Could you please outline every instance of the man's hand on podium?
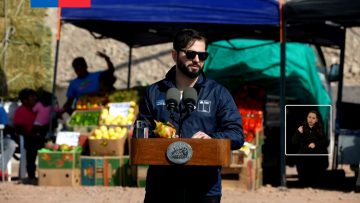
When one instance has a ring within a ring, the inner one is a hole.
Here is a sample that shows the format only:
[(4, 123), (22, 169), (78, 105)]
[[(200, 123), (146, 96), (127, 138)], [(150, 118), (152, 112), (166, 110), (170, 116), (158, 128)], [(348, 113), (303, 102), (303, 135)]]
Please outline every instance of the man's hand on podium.
[(199, 131), (193, 135), (192, 138), (201, 139), (212, 139), (210, 136), (205, 133), (201, 131)]

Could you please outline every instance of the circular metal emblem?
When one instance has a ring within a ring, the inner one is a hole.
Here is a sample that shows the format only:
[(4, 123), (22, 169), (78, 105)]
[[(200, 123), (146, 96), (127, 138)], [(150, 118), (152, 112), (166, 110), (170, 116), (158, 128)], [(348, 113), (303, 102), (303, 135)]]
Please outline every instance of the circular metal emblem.
[(188, 143), (181, 141), (178, 141), (174, 142), (168, 146), (166, 154), (168, 159), (173, 163), (176, 164), (183, 164), (189, 161), (192, 157), (193, 152), (192, 148)]

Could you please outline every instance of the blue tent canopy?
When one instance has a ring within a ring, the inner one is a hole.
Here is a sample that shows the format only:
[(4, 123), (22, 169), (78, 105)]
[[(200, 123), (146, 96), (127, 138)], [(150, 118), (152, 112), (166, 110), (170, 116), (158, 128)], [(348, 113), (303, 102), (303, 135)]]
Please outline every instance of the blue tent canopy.
[(132, 47), (156, 44), (171, 41), (174, 31), (186, 27), (193, 27), (206, 33), (210, 41), (216, 41), (222, 39), (228, 39), (236, 37), (248, 37), (255, 36), (258, 38), (278, 38), (279, 12), (278, 0), (239, 0), (235, 1), (231, 0), (214, 1), (204, 0), (184, 0), (180, 1), (176, 0), (154, 0), (150, 1), (146, 0), (92, 0), (91, 8), (86, 9), (82, 8), (62, 8), (62, 20), (86, 29), (93, 33), (97, 33), (104, 37), (110, 37), (122, 41)]
[(63, 9), (62, 19), (84, 20), (104, 20), (111, 21), (134, 22), (166, 22), (175, 23), (179, 22), (192, 23), (206, 23), (229, 24), (244, 24), (277, 25), (279, 21), (278, 8), (278, 1), (274, 0), (239, 0), (235, 1), (231, 0), (214, 1), (204, 0), (184, 0), (180, 1), (172, 0), (154, 0), (150, 1), (146, 0), (92, 0), (92, 4), (90, 9)]

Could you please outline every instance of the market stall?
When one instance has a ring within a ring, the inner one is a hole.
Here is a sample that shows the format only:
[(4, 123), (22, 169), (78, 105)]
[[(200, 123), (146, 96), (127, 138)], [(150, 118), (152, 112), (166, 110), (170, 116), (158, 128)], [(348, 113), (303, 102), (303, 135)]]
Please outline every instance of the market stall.
[(118, 90), (106, 95), (84, 95), (76, 102), (76, 109), (71, 115), (67, 122), (67, 130), (58, 132), (56, 138), (56, 142), (49, 141), (43, 149), (39, 150), (39, 185), (72, 186), (80, 185), (89, 186), (99, 185), (108, 186), (132, 186), (136, 185), (136, 178), (133, 177), (135, 173), (129, 162), (129, 146), (128, 142), (132, 134), (133, 125), (138, 111), (138, 104), (141, 92), (141, 88), (132, 88), (134, 89)]

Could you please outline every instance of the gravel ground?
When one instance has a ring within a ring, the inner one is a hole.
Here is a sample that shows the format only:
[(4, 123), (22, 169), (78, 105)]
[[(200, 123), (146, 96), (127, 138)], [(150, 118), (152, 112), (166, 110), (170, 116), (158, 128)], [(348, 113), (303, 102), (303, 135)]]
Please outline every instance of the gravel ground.
[[(135, 203), (139, 203), (143, 201), (145, 192), (143, 188), (113, 187), (50, 187), (27, 185), (12, 183), (4, 183), (0, 185), (0, 202), (15, 203), (31, 203), (35, 202), (40, 203), (56, 203), (60, 202), (73, 203), (88, 202), (92, 203), (105, 202), (110, 203), (114, 202)], [(303, 203), (303, 202), (312, 203), (324, 202), (329, 203), (360, 203), (360, 193), (351, 192), (331, 191), (308, 188), (300, 189), (289, 189), (281, 190), (281, 189), (269, 186), (265, 186), (255, 191), (249, 191), (242, 189), (228, 188), (224, 188), (223, 191), (222, 203), (239, 203), (243, 202), (250, 203)]]

